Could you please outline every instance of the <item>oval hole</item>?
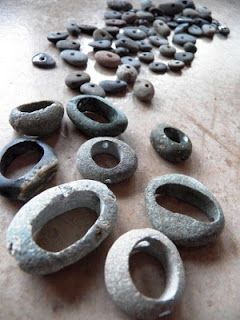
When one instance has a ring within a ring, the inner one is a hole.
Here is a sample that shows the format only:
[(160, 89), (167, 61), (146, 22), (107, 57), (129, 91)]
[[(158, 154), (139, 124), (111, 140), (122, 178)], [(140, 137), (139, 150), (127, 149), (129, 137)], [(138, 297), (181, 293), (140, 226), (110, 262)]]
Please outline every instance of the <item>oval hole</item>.
[(56, 252), (60, 251), (69, 246), (75, 242), (83, 237), (89, 229), (95, 222), (97, 220), (97, 216), (96, 212), (88, 208), (78, 208), (76, 209), (70, 210), (58, 216), (51, 220), (42, 227), (39, 231), (35, 233), (33, 237), (35, 241), (39, 246), (45, 250), (52, 252)]
[(109, 122), (108, 119), (107, 119), (102, 115), (89, 111), (84, 111), (86, 112), (83, 112), (85, 116), (86, 116), (92, 120), (102, 123), (107, 123)]
[(95, 154), (97, 155), (93, 156), (93, 160), (95, 161), (98, 166), (105, 168), (112, 168), (116, 167), (119, 163), (120, 161), (117, 159), (112, 155), (104, 153), (100, 154)]

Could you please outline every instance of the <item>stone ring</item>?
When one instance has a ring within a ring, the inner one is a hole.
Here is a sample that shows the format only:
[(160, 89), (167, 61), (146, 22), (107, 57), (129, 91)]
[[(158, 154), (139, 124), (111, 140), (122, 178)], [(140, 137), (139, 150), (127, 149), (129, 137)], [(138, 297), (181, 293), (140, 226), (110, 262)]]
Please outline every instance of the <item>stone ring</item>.
[[(128, 124), (128, 120), (126, 116), (122, 111), (118, 110), (111, 105), (110, 102), (103, 98), (97, 96), (87, 95), (81, 95), (73, 98), (68, 102), (67, 107), (67, 113), (69, 117), (76, 127), (88, 136), (92, 137), (101, 136), (117, 136), (124, 132)], [(102, 123), (94, 120), (87, 116), (86, 113), (93, 113), (106, 119), (107, 123)]]
[[(154, 178), (145, 189), (145, 202), (148, 215), (153, 227), (162, 232), (172, 240), (176, 245), (187, 246), (199, 246), (204, 245), (216, 239), (223, 229), (225, 219), (221, 207), (213, 195), (205, 186), (195, 179), (181, 174), (169, 174)], [(170, 211), (166, 209), (157, 203), (156, 197), (159, 192), (186, 202), (198, 208), (209, 218), (209, 222), (203, 222), (189, 216)]]
[[(14, 140), (8, 144), (1, 150), (0, 155), (0, 194), (6, 197), (16, 200), (27, 201), (43, 189), (46, 185), (53, 177), (56, 174), (58, 162), (57, 158), (52, 148), (46, 144), (38, 140), (31, 138), (19, 138)], [(17, 178), (13, 179), (7, 178), (5, 174), (8, 168), (14, 159), (23, 154), (31, 151), (35, 151), (39, 153), (40, 157), (39, 161), (35, 164), (33, 168), (23, 175)]]
[[(115, 138), (107, 137), (100, 137), (96, 138), (93, 138), (85, 142), (79, 149), (77, 156), (77, 167), (80, 172), (84, 178), (96, 180), (103, 182), (107, 184), (117, 183), (122, 181), (132, 176), (135, 171), (137, 167), (137, 157), (135, 152), (129, 145), (122, 141)], [(115, 167), (109, 168), (105, 168), (98, 165), (94, 160), (94, 156), (99, 154), (109, 154), (116, 158), (119, 162)]]
[[(85, 256), (99, 246), (104, 239), (109, 235), (115, 223), (117, 216), (117, 210), (116, 199), (113, 193), (103, 184), (99, 182), (90, 180), (80, 180), (53, 187), (43, 192), (32, 199), (21, 208), (13, 219), (7, 231), (7, 246), (10, 253), (15, 257), (20, 268), (26, 272), (34, 274), (48, 274), (59, 270), (77, 261)], [(45, 250), (37, 245), (32, 236), (38, 231), (50, 220), (70, 210), (83, 207), (94, 210), (97, 214), (98, 218), (84, 236), (69, 246), (57, 252), (52, 252)]]
[[(105, 266), (105, 283), (110, 296), (120, 309), (131, 316), (135, 319), (150, 320), (170, 314), (175, 305), (179, 300), (184, 290), (185, 278), (183, 263), (176, 247), (165, 235), (156, 230), (148, 228), (132, 230), (119, 237), (110, 249), (107, 256)], [(154, 298), (148, 297), (139, 292), (132, 279), (129, 269), (129, 264), (130, 256), (138, 251), (143, 251), (159, 260), (163, 267), (166, 275), (166, 285), (165, 289), (159, 298)]]

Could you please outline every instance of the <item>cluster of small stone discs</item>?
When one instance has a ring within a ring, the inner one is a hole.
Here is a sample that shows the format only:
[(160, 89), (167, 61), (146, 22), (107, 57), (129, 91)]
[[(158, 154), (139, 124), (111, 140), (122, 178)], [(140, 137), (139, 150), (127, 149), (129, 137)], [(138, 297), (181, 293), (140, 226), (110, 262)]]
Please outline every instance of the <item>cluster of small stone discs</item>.
[[(67, 31), (59, 32), (50, 32), (47, 37), (50, 42), (54, 43), (61, 52), (61, 58), (66, 62), (76, 67), (86, 67), (88, 60), (88, 55), (80, 51), (80, 41), (68, 39), (69, 35), (76, 37), (83, 33), (93, 36), (93, 40), (88, 44), (94, 49), (96, 62), (105, 68), (116, 69), (117, 80), (104, 80), (97, 84), (90, 82), (91, 78), (86, 72), (78, 71), (70, 73), (65, 80), (66, 85), (72, 89), (76, 89), (85, 94), (93, 94), (103, 97), (107, 94), (125, 93), (129, 85), (136, 83), (133, 89), (134, 94), (142, 101), (150, 101), (154, 95), (154, 87), (150, 81), (143, 79), (136, 80), (140, 71), (141, 63), (148, 65), (150, 70), (156, 74), (163, 74), (168, 71), (179, 72), (186, 66), (190, 65), (197, 50), (196, 43), (197, 39), (201, 37), (213, 38), (216, 33), (227, 37), (231, 30), (212, 17), (210, 10), (204, 6), (196, 6), (192, 0), (177, 0), (173, 2), (162, 3), (157, 6), (153, 5), (151, 0), (141, 0), (141, 9), (134, 9), (131, 3), (124, 1), (107, 0), (108, 10), (104, 13), (105, 27), (99, 28), (93, 25), (80, 24), (74, 19), (67, 20)], [(32, 58), (34, 65), (44, 68), (55, 68), (56, 62), (48, 53), (39, 53)], [(161, 56), (169, 59), (168, 64), (155, 58), (152, 48), (158, 48)], [(169, 40), (173, 29), (172, 45)], [(178, 52), (174, 44), (183, 49)]]

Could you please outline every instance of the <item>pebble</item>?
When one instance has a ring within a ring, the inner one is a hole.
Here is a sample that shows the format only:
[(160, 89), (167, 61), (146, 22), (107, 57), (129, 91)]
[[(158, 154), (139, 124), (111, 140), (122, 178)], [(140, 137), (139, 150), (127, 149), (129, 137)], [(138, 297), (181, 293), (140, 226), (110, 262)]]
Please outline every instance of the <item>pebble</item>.
[(138, 58), (134, 58), (130, 56), (124, 56), (126, 57), (122, 57), (121, 60), (122, 64), (125, 64), (130, 65), (134, 67), (138, 70), (140, 69), (141, 65), (141, 64)]
[(191, 64), (191, 63), (194, 58), (194, 54), (192, 52), (188, 52), (185, 51), (181, 52), (176, 52), (174, 57), (176, 61), (177, 60), (184, 62), (185, 65)]
[(204, 36), (211, 38), (215, 35), (216, 31), (217, 30), (215, 25), (209, 24), (204, 24), (202, 27), (202, 31)]
[(121, 62), (120, 56), (115, 53), (107, 51), (101, 50), (102, 51), (98, 51), (95, 55), (95, 58), (98, 63), (102, 66), (108, 68), (117, 68), (117, 67)]
[(191, 25), (188, 29), (188, 33), (194, 36), (198, 37), (202, 36), (203, 32), (201, 28), (199, 26), (195, 25)]
[(106, 50), (111, 48), (111, 41), (109, 40), (96, 40), (98, 41), (93, 41), (88, 44), (89, 46), (93, 47), (95, 51), (100, 50)]
[(33, 65), (39, 68), (48, 69), (54, 68), (56, 66), (56, 62), (49, 54), (45, 53), (37, 53), (32, 57), (32, 61)]
[(199, 18), (194, 18), (193, 20), (193, 24), (198, 26), (201, 27), (205, 24), (209, 24), (209, 21), (205, 19), (198, 17)]
[(136, 40), (141, 40), (146, 38), (147, 36), (147, 34), (143, 31), (141, 29), (135, 28), (129, 28), (129, 27), (124, 29), (124, 35), (131, 38), (131, 39)]
[(72, 40), (61, 40), (56, 43), (56, 47), (61, 51), (68, 50), (66, 49), (73, 50), (79, 50), (80, 48), (80, 43), (78, 41)]
[(151, 52), (142, 52), (138, 54), (138, 57), (141, 62), (149, 64), (150, 63), (154, 60), (154, 54)]
[(113, 10), (108, 10), (110, 11), (106, 11), (104, 14), (104, 18), (107, 19), (121, 19), (122, 17), (122, 16), (121, 12)]
[(189, 8), (195, 9), (195, 6), (194, 1), (190, 0), (176, 0), (176, 2), (181, 4), (183, 7), (183, 9), (188, 8)]
[(106, 19), (105, 22), (106, 25), (109, 26), (116, 26), (121, 28), (125, 26), (126, 26), (126, 21), (121, 19)]
[(193, 36), (186, 33), (181, 33), (179, 34), (175, 34), (173, 37), (173, 41), (175, 44), (182, 45), (182, 46), (187, 42), (191, 42), (195, 44), (196, 42), (196, 37)]
[(133, 88), (133, 92), (136, 97), (140, 100), (146, 102), (151, 101), (154, 95), (155, 91), (153, 86), (151, 82), (147, 80), (143, 79), (140, 79), (136, 81)]
[(104, 89), (105, 93), (110, 94), (125, 93), (127, 89), (127, 83), (125, 81), (119, 80), (104, 80), (100, 82), (99, 85)]
[(69, 35), (67, 31), (66, 33), (65, 31), (63, 32), (49, 32), (47, 36), (47, 39), (51, 42), (55, 44), (59, 41), (61, 40), (65, 40)]
[(104, 98), (106, 95), (106, 94), (103, 88), (100, 86), (96, 84), (89, 82), (81, 85), (80, 90), (80, 91), (82, 94), (91, 95), (99, 96)]
[(168, 68), (167, 69), (167, 65), (161, 62), (153, 62), (149, 65), (149, 69), (154, 72), (159, 74), (163, 74), (166, 73)]
[(132, 84), (130, 83), (134, 83), (138, 75), (136, 68), (131, 65), (127, 64), (123, 64), (118, 67), (116, 74), (118, 79), (126, 82)]
[(169, 27), (164, 21), (160, 20), (155, 20), (153, 24), (153, 26), (157, 33), (163, 37), (168, 37), (170, 35), (171, 31), (171, 29)]
[(79, 28), (81, 29), (81, 32), (89, 35), (92, 35), (93, 33), (97, 28), (96, 26), (87, 24), (79, 24)]
[(150, 51), (152, 50), (152, 46), (149, 42), (148, 40), (140, 40), (142, 41), (137, 41), (137, 42), (139, 46), (139, 50), (142, 51), (147, 52), (145, 51)]
[(167, 22), (167, 24), (171, 29), (175, 29), (178, 25), (177, 22), (173, 21), (169, 21), (171, 22)]
[(137, 16), (135, 12), (127, 11), (129, 12), (124, 12), (122, 15), (122, 19), (126, 21), (128, 24), (132, 24), (133, 23), (137, 20)]
[(184, 9), (182, 4), (174, 1), (174, 2), (161, 3), (158, 7), (161, 11), (163, 15), (172, 16), (173, 16), (179, 13)]
[(85, 72), (81, 71), (78, 71), (74, 72), (69, 73), (65, 79), (65, 83), (69, 88), (74, 89), (80, 89), (80, 86), (85, 83), (88, 82), (90, 82), (90, 75)]
[(175, 28), (174, 33), (175, 34), (183, 33), (186, 32), (189, 26), (189, 23), (182, 23), (180, 24)]
[(160, 51), (161, 55), (168, 58), (172, 58), (176, 52), (176, 51), (175, 47), (168, 45), (164, 45), (160, 46)]
[(113, 38), (111, 34), (105, 30), (101, 29), (96, 29), (93, 33), (93, 38), (95, 41), (100, 40), (112, 40)]
[(168, 62), (168, 66), (170, 70), (174, 72), (178, 72), (182, 70), (183, 69), (185, 65), (184, 62), (183, 62), (179, 60), (172, 60)]
[(219, 25), (217, 29), (220, 34), (227, 37), (230, 33), (230, 29), (228, 27), (221, 25)]
[(114, 26), (107, 26), (102, 29), (102, 30), (106, 31), (111, 35), (113, 36), (111, 37), (114, 37), (119, 33), (120, 29), (118, 27)]
[(122, 47), (116, 47), (118, 48), (114, 49), (114, 52), (120, 56), (120, 57), (128, 55), (130, 53), (129, 49)]
[(160, 47), (162, 45), (167, 45), (169, 43), (168, 40), (162, 37), (156, 36), (150, 36), (149, 39), (150, 43), (154, 46), (156, 47)]
[(75, 66), (81, 67), (86, 65), (88, 61), (88, 56), (84, 53), (80, 51), (74, 50), (63, 50), (60, 55), (63, 60), (69, 64)]
[(128, 11), (132, 9), (133, 8), (131, 3), (127, 1), (123, 0), (107, 0), (107, 4), (108, 8), (109, 8), (113, 10), (120, 11)]
[(194, 9), (190, 8), (187, 8), (182, 11), (183, 16), (190, 18), (194, 18), (199, 17), (199, 13)]
[(78, 37), (81, 32), (81, 30), (77, 23), (75, 19), (70, 19), (67, 21), (66, 28), (69, 34), (75, 37)]
[(185, 46), (183, 46), (185, 51), (189, 52), (196, 53), (197, 49), (197, 48), (192, 42), (188, 42), (183, 45)]
[(203, 18), (207, 18), (207, 17), (211, 16), (212, 13), (211, 10), (206, 7), (207, 6), (198, 5), (196, 8), (197, 13), (198, 11), (199, 16)]
[(129, 52), (133, 53), (137, 53), (139, 49), (139, 46), (134, 40), (126, 38), (122, 38), (120, 39), (115, 41), (115, 46), (118, 47), (123, 47), (128, 49), (129, 51)]
[(178, 16), (174, 18), (174, 22), (175, 21), (179, 24), (187, 23), (191, 24), (193, 23), (193, 19), (188, 17), (180, 16)]

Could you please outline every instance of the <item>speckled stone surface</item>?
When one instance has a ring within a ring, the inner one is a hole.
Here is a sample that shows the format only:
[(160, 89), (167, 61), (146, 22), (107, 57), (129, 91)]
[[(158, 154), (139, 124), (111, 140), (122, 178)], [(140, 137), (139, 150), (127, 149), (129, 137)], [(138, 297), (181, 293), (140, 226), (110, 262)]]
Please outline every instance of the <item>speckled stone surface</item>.
[(133, 88), (133, 92), (136, 97), (140, 100), (146, 102), (150, 102), (154, 96), (155, 92), (153, 85), (149, 80), (143, 79), (138, 79), (135, 83)]
[(105, 91), (104, 90), (100, 85), (90, 82), (87, 82), (83, 84), (82, 84), (80, 88), (80, 92), (85, 95), (92, 95), (102, 97), (104, 98), (106, 95)]
[(33, 65), (39, 68), (46, 69), (51, 69), (55, 67), (56, 66), (56, 62), (54, 58), (48, 54), (46, 53), (37, 53), (32, 57), (32, 61)]
[(80, 51), (76, 50), (63, 50), (60, 55), (63, 60), (69, 64), (77, 67), (81, 67), (86, 66), (86, 65), (88, 61), (88, 56), (84, 53)]
[(138, 75), (138, 73), (135, 67), (131, 65), (127, 64), (123, 64), (118, 67), (116, 74), (118, 79), (126, 82), (132, 84), (130, 83), (134, 83)]

